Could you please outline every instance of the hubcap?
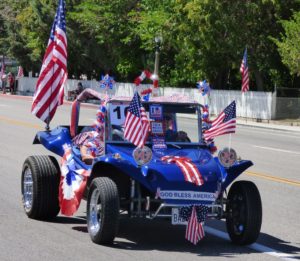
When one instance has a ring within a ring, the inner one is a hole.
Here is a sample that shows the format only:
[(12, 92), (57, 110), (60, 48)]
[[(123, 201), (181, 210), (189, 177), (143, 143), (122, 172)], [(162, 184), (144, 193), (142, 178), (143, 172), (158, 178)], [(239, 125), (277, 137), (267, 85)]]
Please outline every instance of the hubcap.
[(100, 229), (101, 225), (101, 210), (100, 193), (99, 189), (94, 189), (91, 196), (89, 210), (89, 218), (88, 216), (89, 222), (89, 231), (90, 231), (92, 235), (96, 235)]
[(31, 171), (29, 167), (27, 167), (24, 172), (23, 187), (23, 201), (24, 207), (26, 211), (30, 211), (32, 207), (33, 195), (33, 182), (32, 175)]

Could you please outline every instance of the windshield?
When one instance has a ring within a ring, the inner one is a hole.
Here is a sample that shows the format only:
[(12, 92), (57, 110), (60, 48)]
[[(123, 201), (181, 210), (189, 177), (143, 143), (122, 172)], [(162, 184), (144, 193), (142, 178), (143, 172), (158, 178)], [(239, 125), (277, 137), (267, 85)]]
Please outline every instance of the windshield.
[[(170, 103), (143, 103), (143, 107), (145, 108), (150, 124), (148, 142), (152, 142), (158, 139), (162, 139), (167, 143), (184, 143), (188, 144), (195, 143), (199, 143), (201, 138), (201, 133), (199, 133), (201, 122), (197, 120), (200, 113), (200, 105), (194, 104)], [(124, 141), (124, 125), (129, 102), (120, 102), (113, 101), (108, 103), (108, 134), (107, 141)]]

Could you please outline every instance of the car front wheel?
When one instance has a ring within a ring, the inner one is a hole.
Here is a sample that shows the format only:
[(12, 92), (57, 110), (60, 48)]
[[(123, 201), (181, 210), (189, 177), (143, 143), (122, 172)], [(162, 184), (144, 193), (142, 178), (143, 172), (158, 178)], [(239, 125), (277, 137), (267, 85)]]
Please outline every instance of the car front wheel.
[(93, 242), (99, 244), (108, 244), (112, 243), (116, 235), (118, 230), (119, 220), (119, 199), (118, 190), (116, 185), (114, 181), (109, 178), (105, 177), (100, 177), (94, 179), (91, 184), (88, 195), (87, 204), (87, 221), (88, 231)]
[(231, 187), (228, 196), (227, 200), (226, 213), (226, 222), (227, 230), (231, 239), (233, 243), (240, 245), (246, 245), (254, 243), (257, 239), (259, 235), (262, 221), (262, 207), (261, 198), (258, 190), (256, 186), (253, 182), (247, 181), (236, 181)]
[(55, 158), (51, 156), (41, 155), (39, 156), (31, 156), (26, 159), (23, 165), (21, 183), (22, 201), (25, 212), (29, 218), (36, 219), (50, 219), (56, 217), (60, 210), (59, 203), (58, 195), (60, 176), (60, 171), (59, 166)]

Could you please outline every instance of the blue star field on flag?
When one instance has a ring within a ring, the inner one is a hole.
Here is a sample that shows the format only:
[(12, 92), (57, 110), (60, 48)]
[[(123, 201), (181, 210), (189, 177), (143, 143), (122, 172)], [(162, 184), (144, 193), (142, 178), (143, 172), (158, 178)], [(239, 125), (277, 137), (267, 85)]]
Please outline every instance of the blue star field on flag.
[[(198, 223), (203, 222), (204, 222), (206, 218), (208, 213), (209, 213), (210, 208), (204, 205), (195, 205), (197, 215), (197, 219)], [(179, 216), (182, 220), (187, 221), (190, 219), (192, 212), (193, 205), (189, 205), (191, 206), (186, 206), (179, 208)]]

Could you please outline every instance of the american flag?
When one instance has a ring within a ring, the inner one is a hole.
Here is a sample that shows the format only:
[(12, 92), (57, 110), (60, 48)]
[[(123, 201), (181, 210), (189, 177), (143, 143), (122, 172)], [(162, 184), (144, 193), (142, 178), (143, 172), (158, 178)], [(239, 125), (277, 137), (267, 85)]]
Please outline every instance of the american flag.
[(230, 105), (227, 106), (224, 110), (216, 119), (212, 121), (211, 127), (207, 130), (205, 131), (203, 135), (205, 140), (209, 140), (214, 138), (214, 137), (230, 133), (235, 133), (236, 127), (236, 104), (234, 100)]
[(16, 78), (18, 79), (24, 76), (24, 72), (22, 66), (19, 66), (18, 69), (17, 77)]
[(182, 207), (179, 211), (180, 218), (188, 221), (188, 225), (187, 223), (185, 238), (189, 241), (195, 245), (205, 236), (204, 227), (204, 223), (209, 210), (208, 206), (202, 205), (198, 205), (200, 206), (196, 206)]
[(247, 47), (244, 52), (244, 54), (240, 68), (240, 71), (242, 75), (242, 92), (246, 92), (249, 91), (249, 77), (248, 70), (247, 53)]
[(48, 44), (44, 57), (40, 75), (38, 79), (32, 105), (31, 112), (43, 121), (49, 123), (54, 115), (58, 106), (63, 104), (64, 90), (64, 84), (67, 79), (67, 42), (66, 31), (65, 8), (65, 0), (59, 0), (59, 4), (52, 27)]
[(124, 137), (131, 142), (136, 146), (140, 148), (142, 148), (147, 140), (149, 127), (149, 121), (146, 113), (144, 108), (142, 106), (140, 98), (138, 92), (135, 92), (134, 96), (131, 102), (126, 116), (124, 130)]

